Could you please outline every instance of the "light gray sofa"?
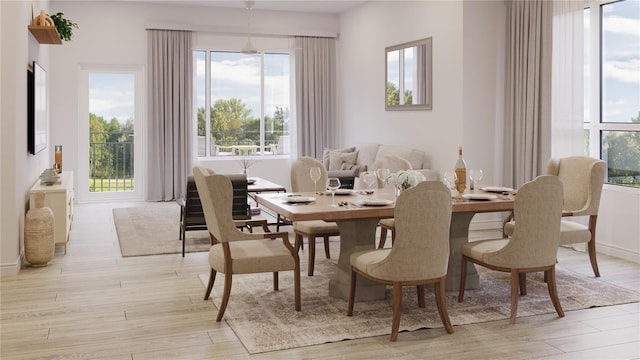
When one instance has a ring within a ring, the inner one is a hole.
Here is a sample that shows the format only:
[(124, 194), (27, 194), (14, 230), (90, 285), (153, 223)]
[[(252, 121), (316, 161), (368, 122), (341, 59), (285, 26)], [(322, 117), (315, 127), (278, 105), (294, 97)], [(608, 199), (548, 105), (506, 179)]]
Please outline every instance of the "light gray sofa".
[(429, 159), (427, 155), (424, 151), (404, 146), (375, 143), (360, 143), (350, 147), (339, 149), (325, 149), (322, 160), (328, 171), (328, 177), (339, 177), (342, 182), (349, 187), (360, 188), (358, 176), (363, 171), (367, 170), (376, 171), (376, 162), (387, 156), (397, 156), (406, 160), (411, 164), (412, 169), (419, 171), (425, 176), (427, 180), (437, 180), (439, 176), (437, 171), (429, 168)]

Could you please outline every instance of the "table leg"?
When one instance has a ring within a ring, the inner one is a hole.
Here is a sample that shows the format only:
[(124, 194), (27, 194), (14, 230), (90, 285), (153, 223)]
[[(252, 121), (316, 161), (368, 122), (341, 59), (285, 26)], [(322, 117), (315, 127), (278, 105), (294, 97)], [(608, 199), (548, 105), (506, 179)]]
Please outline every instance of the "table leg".
[[(379, 219), (362, 219), (358, 220), (337, 221), (340, 234), (340, 253), (337, 268), (329, 283), (329, 295), (333, 297), (348, 300), (350, 287), (351, 269), (350, 258), (351, 254), (356, 252), (375, 248), (375, 234)], [(358, 276), (356, 284), (356, 301), (362, 301), (380, 299), (384, 298), (386, 287)]]
[[(469, 229), (470, 223), (475, 213), (452, 213), (450, 229), (450, 255), (446, 281), (446, 291), (458, 291), (459, 289), (461, 266), (462, 247), (469, 241)], [(479, 287), (479, 278), (474, 264), (468, 262), (467, 266), (466, 289), (474, 289)]]

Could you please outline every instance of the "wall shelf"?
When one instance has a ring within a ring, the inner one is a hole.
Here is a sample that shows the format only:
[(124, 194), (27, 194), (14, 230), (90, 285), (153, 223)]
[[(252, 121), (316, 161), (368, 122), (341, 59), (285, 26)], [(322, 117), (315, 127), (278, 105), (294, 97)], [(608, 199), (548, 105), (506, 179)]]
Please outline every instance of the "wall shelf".
[(29, 25), (28, 28), (29, 30), (40, 44), (56, 44), (61, 45), (62, 41), (59, 34), (57, 30), (54, 26), (43, 26)]

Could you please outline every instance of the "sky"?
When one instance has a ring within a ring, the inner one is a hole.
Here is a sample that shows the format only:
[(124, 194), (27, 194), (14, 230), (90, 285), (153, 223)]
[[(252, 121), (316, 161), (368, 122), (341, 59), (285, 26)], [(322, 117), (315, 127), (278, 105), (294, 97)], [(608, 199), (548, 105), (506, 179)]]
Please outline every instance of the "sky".
[[(605, 63), (603, 67), (605, 78), (603, 85), (605, 103), (603, 111), (607, 121), (618, 122), (630, 122), (631, 117), (637, 117), (640, 110), (640, 1), (628, 1), (609, 4), (604, 7), (605, 13), (604, 29)], [(243, 98), (255, 117), (260, 115), (259, 69), (261, 57), (229, 53), (218, 53), (212, 64), (213, 73), (218, 80), (212, 89), (213, 95), (227, 98), (238, 97)], [(90, 112), (102, 117), (109, 121), (114, 117), (123, 123), (133, 115), (134, 97), (133, 74), (126, 74), (91, 73), (90, 78)], [(275, 106), (287, 106), (289, 102), (288, 61), (282, 61), (283, 55), (274, 55), (265, 59), (265, 115), (272, 114)], [(204, 106), (204, 57), (197, 56), (197, 68), (198, 106)]]

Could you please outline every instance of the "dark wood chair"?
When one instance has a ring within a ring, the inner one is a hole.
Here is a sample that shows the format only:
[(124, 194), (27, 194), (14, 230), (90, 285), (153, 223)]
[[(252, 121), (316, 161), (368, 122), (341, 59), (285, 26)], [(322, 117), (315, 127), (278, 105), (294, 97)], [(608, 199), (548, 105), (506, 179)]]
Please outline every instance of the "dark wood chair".
[[(207, 230), (204, 214), (195, 181), (193, 176), (188, 177), (185, 197), (177, 200), (177, 202), (180, 206), (180, 224), (179, 239), (182, 240), (182, 256), (185, 257), (186, 239), (186, 231), (199, 230)], [(230, 174), (226, 176), (231, 180), (233, 189), (232, 212), (232, 217), (238, 228), (242, 229), (247, 228), (251, 233), (254, 226), (258, 226), (268, 230), (267, 220), (251, 220), (250, 206), (247, 201), (248, 192), (246, 175), (242, 174)]]

